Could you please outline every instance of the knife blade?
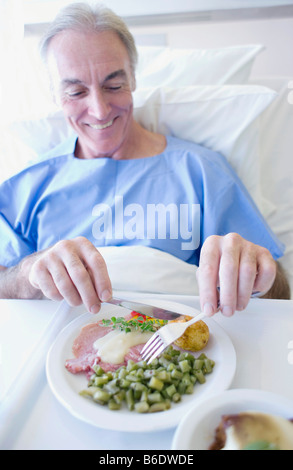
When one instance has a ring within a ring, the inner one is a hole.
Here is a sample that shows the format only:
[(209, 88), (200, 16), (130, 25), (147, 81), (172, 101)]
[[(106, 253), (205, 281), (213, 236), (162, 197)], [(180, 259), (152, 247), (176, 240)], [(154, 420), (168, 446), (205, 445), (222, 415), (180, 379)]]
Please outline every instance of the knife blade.
[(167, 309), (148, 304), (145, 304), (140, 302), (117, 298), (118, 297), (112, 297), (112, 299), (106, 302), (115, 305), (120, 306), (143, 315), (163, 320), (174, 320), (185, 315), (190, 315), (194, 316), (200, 312), (193, 308), (184, 305), (180, 306), (180, 310), (184, 310), (189, 313), (180, 313), (176, 311), (171, 309)]

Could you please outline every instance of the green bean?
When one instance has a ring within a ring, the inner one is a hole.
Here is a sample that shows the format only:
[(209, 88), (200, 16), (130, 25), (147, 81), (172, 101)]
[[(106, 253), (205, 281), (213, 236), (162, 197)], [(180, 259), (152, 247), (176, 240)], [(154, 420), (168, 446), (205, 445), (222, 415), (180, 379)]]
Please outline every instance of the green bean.
[(120, 390), (119, 386), (117, 384), (115, 379), (110, 381), (106, 384), (105, 384), (104, 388), (110, 395), (114, 395), (114, 394), (119, 392)]
[(196, 359), (194, 362), (194, 367), (193, 365), (194, 370), (201, 370), (204, 364), (204, 361), (201, 359)]
[(100, 386), (108, 383), (109, 379), (104, 374), (103, 376), (99, 376), (94, 379), (93, 384), (96, 386)]
[(193, 384), (192, 383), (190, 384), (186, 387), (185, 394), (192, 394), (194, 390)]
[(164, 366), (166, 369), (170, 363), (170, 359), (169, 361), (167, 357), (163, 355), (164, 356), (161, 356), (158, 360), (160, 365)]
[(121, 379), (119, 382), (120, 387), (124, 389), (128, 389), (130, 387), (131, 381), (130, 381), (126, 379)]
[(99, 389), (100, 388), (91, 386), (86, 389), (82, 390), (80, 393), (80, 395), (86, 397), (90, 397), (92, 398), (95, 392), (99, 390)]
[(183, 375), (183, 373), (179, 370), (175, 368), (171, 371), (171, 378), (174, 379), (182, 379)]
[(126, 400), (127, 406), (130, 411), (134, 409), (134, 400), (133, 391), (132, 389), (128, 389), (126, 392)]
[(197, 379), (201, 384), (205, 383), (206, 380), (204, 374), (202, 370), (196, 370), (195, 373), (195, 375)]
[(181, 370), (183, 373), (186, 372), (190, 371), (191, 367), (189, 361), (187, 359), (183, 359), (185, 360), (179, 361), (179, 365)]
[(153, 376), (150, 380), (148, 384), (149, 387), (156, 390), (162, 390), (164, 386), (164, 382), (157, 378), (158, 377)]
[(148, 394), (147, 399), (148, 402), (152, 404), (153, 403), (162, 402), (163, 400), (163, 398), (160, 392), (156, 391), (158, 392), (153, 392)]
[(139, 402), (135, 403), (134, 408), (135, 411), (139, 413), (144, 413), (148, 412), (150, 407), (148, 403), (145, 401), (141, 402)]
[(114, 399), (110, 399), (108, 403), (108, 406), (110, 410), (120, 410), (121, 408), (121, 403), (116, 402), (116, 400)]
[(177, 389), (178, 393), (181, 393), (179, 394), (184, 395), (187, 387), (186, 384), (185, 384), (182, 382), (181, 381), (178, 385)]
[(103, 404), (108, 402), (111, 396), (109, 393), (104, 390), (100, 389), (99, 389), (94, 393), (93, 397), (94, 401), (96, 401)]
[(156, 378), (164, 382), (170, 382), (171, 378), (171, 374), (166, 370), (161, 370), (156, 374)]
[(120, 391), (113, 395), (113, 397), (114, 401), (118, 404), (122, 404), (125, 398), (126, 393), (125, 390), (120, 390)]
[(93, 368), (96, 376), (104, 375), (104, 370), (98, 365), (94, 365)]
[(94, 374), (90, 377), (87, 389), (81, 391), (80, 395), (93, 401), (98, 404), (106, 406), (111, 410), (120, 410), (124, 403), (129, 410), (141, 413), (150, 413), (168, 410), (172, 403), (179, 403), (184, 395), (193, 393), (195, 384), (204, 384), (206, 380), (206, 374), (210, 374), (213, 370), (215, 362), (202, 353), (197, 359), (189, 352), (183, 352), (170, 346), (156, 359), (149, 365), (144, 361), (137, 362), (129, 361), (127, 365), (121, 367), (114, 372), (105, 372), (98, 364), (93, 367)]
[(166, 388), (166, 394), (170, 397), (172, 397), (177, 391), (177, 390), (174, 384), (171, 385)]
[(122, 366), (119, 370), (118, 368), (118, 378), (121, 379), (125, 379), (128, 374), (128, 373), (125, 367)]
[(130, 382), (139, 382), (141, 379), (134, 374), (129, 374), (124, 378)]
[(213, 363), (210, 359), (206, 358), (205, 360), (204, 358), (204, 363), (205, 373), (211, 373), (213, 369)]
[(145, 391), (147, 390), (147, 386), (140, 382), (132, 382), (130, 385), (130, 387), (134, 390), (139, 391), (143, 392), (141, 391)]
[(164, 402), (156, 403), (152, 404), (149, 408), (149, 412), (153, 412), (164, 411), (170, 408), (170, 404), (166, 401)]
[(180, 393), (177, 392), (173, 394), (172, 397), (172, 401), (175, 403), (177, 403), (181, 401), (181, 397)]

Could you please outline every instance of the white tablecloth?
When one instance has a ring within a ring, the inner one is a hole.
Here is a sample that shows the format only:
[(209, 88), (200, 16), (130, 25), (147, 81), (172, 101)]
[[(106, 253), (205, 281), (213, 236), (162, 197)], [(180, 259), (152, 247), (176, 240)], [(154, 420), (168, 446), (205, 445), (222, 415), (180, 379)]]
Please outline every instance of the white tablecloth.
[[(245, 311), (236, 313), (232, 318), (226, 318), (219, 314), (214, 318), (232, 339), (237, 355), (237, 367), (235, 377), (230, 388), (249, 388), (265, 390), (277, 393), (293, 400), (293, 301), (284, 301), (253, 299)], [(19, 417), (17, 429), (10, 437), (6, 449), (17, 450), (69, 450), (73, 449), (104, 450), (136, 449), (145, 450), (171, 449), (175, 429), (164, 431), (148, 433), (128, 433), (108, 431), (87, 424), (73, 417), (56, 399), (47, 384), (44, 367), (39, 383)], [(59, 304), (47, 301), (0, 300), (0, 398), (4, 396), (9, 387), (21, 369), (46, 328)], [(154, 298), (178, 302), (198, 308), (198, 297), (150, 295)], [(81, 310), (77, 309), (72, 312), (72, 319), (79, 314)], [(139, 299), (139, 294), (131, 294), (130, 298)]]

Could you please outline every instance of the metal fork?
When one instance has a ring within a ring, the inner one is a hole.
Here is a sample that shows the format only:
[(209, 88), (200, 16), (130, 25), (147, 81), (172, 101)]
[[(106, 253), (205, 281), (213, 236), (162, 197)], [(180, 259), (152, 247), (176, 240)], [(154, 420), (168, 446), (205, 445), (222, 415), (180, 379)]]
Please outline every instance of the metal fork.
[(200, 320), (206, 316), (203, 312), (200, 313), (190, 320), (186, 322), (173, 322), (165, 326), (160, 328), (148, 341), (143, 348), (141, 352), (141, 356), (143, 360), (147, 361), (147, 365), (151, 362), (160, 354), (172, 343), (181, 336), (189, 326)]

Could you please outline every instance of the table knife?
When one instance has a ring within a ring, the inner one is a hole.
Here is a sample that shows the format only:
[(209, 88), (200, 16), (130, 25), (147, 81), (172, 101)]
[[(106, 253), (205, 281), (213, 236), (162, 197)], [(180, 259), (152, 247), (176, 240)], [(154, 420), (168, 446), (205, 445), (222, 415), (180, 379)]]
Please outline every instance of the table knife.
[(172, 303), (172, 308), (168, 309), (155, 306), (154, 305), (146, 304), (140, 302), (117, 298), (118, 297), (113, 297), (112, 299), (106, 302), (115, 305), (120, 306), (143, 315), (163, 320), (173, 320), (177, 319), (182, 316), (187, 315), (195, 316), (200, 313), (197, 309), (184, 305), (178, 304), (178, 308), (182, 313), (174, 310), (177, 309), (177, 304), (174, 308)]

